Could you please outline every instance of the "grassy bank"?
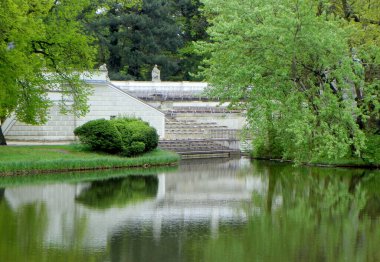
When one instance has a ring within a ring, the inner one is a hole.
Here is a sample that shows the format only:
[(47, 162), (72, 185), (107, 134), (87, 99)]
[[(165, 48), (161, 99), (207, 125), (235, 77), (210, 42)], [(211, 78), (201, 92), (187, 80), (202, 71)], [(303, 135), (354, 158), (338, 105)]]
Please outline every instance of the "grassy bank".
[(0, 176), (30, 173), (41, 173), (84, 170), (104, 169), (115, 168), (142, 167), (151, 166), (170, 165), (179, 161), (179, 156), (174, 153), (158, 149), (137, 157), (131, 157), (129, 158), (88, 151), (83, 147), (79, 145), (45, 145), (41, 146), (0, 146)]
[(380, 162), (373, 162), (365, 161), (364, 159), (356, 158), (344, 158), (342, 159), (321, 159), (312, 161), (307, 164), (316, 165), (336, 166), (339, 167), (349, 167), (368, 168), (380, 168)]
[[(337, 167), (341, 167), (362, 168), (371, 168), (375, 169), (376, 168), (380, 168), (380, 162), (372, 162), (366, 161), (362, 159), (356, 158), (346, 158), (342, 159), (323, 159), (313, 160), (309, 162), (302, 162), (298, 164), (303, 165), (318, 166)], [(262, 157), (254, 156), (251, 155), (252, 159), (261, 160), (269, 160), (276, 161), (285, 162), (296, 163), (292, 160), (288, 159), (282, 159), (279, 157), (270, 157), (266, 156)]]

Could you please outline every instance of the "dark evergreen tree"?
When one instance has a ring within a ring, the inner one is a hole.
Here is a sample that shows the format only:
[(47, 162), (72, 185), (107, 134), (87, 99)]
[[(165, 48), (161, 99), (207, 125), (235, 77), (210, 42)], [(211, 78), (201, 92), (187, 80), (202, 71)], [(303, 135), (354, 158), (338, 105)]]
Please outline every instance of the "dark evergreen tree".
[(87, 23), (89, 32), (96, 37), (99, 47), (99, 62), (108, 64), (110, 78), (116, 80), (150, 80), (152, 67), (157, 64), (161, 71), (161, 80), (191, 80), (190, 72), (194, 72), (202, 58), (193, 54), (191, 41), (202, 39), (206, 37), (205, 31), (207, 24), (206, 20), (202, 17), (199, 8), (202, 4), (197, 0), (173, 0), (169, 1), (157, 0), (144, 0), (140, 3), (126, 5), (119, 1), (99, 0), (87, 12), (97, 14), (83, 20)]
[(178, 71), (178, 60), (174, 55), (176, 51), (182, 44), (179, 29), (175, 22), (172, 12), (171, 2), (159, 0), (152, 1), (143, 1), (142, 5), (124, 6), (120, 3), (110, 3), (102, 9), (98, 7), (98, 15), (93, 18), (88, 27), (95, 35), (99, 41), (100, 51), (100, 61), (108, 64), (109, 74), (112, 79), (126, 79), (145, 80), (150, 79), (150, 71), (156, 63), (163, 69), (162, 78), (164, 79)]
[(180, 71), (178, 72), (176, 77), (185, 80), (194, 80), (195, 76), (193, 75), (198, 71), (198, 67), (205, 56), (198, 54), (194, 51), (193, 41), (206, 40), (208, 39), (208, 35), (206, 31), (208, 24), (206, 17), (203, 14), (201, 10), (204, 5), (198, 0), (175, 0), (176, 6), (177, 16), (177, 22), (180, 26), (184, 45), (183, 45), (178, 54), (180, 59), (179, 68), (180, 66)]

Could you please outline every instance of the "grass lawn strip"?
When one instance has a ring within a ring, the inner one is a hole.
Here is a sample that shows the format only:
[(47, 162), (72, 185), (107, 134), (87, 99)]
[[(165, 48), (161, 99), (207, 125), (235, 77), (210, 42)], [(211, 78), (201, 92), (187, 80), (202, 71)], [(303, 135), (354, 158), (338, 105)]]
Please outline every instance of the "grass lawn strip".
[(4, 146), (0, 147), (0, 176), (30, 173), (40, 173), (70, 171), (118, 168), (156, 166), (173, 164), (178, 162), (180, 158), (177, 154), (163, 150), (157, 149), (137, 157), (130, 157), (130, 158), (88, 151), (86, 148), (80, 145), (45, 145), (41, 146)]

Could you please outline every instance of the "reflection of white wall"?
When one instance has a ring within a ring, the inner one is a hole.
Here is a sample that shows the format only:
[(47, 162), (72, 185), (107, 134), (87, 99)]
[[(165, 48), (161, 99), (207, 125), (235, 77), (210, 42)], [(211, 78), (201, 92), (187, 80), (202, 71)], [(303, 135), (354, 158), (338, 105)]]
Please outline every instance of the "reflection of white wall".
[(103, 210), (92, 209), (75, 202), (75, 197), (90, 185), (89, 183), (75, 184), (63, 184), (17, 187), (5, 189), (5, 196), (11, 207), (16, 211), (24, 205), (33, 203), (42, 202), (46, 205), (48, 220), (47, 230), (45, 236), (46, 244), (58, 244), (64, 246), (72, 245), (77, 239), (81, 221), (85, 221), (85, 229), (82, 242), (84, 246), (104, 247), (112, 233), (124, 226), (131, 226), (143, 223), (152, 228), (156, 238), (160, 237), (162, 225), (180, 221), (185, 223), (191, 221), (202, 221), (210, 224), (212, 233), (217, 234), (219, 223), (225, 221), (246, 221), (246, 210), (241, 207), (242, 202), (250, 202), (253, 190), (259, 190), (265, 184), (260, 179), (238, 174), (239, 160), (234, 160), (228, 164), (236, 167), (235, 171), (225, 172), (226, 164), (210, 165), (207, 170), (204, 165), (194, 166), (192, 170), (184, 168), (176, 173), (158, 175), (159, 182), (157, 195), (154, 199), (118, 208), (110, 208)]
[(46, 206), (48, 221), (47, 229), (45, 237), (47, 243), (64, 243), (69, 244), (74, 234), (73, 229), (75, 229), (75, 223), (86, 216), (86, 212), (84, 208), (78, 205), (75, 205), (75, 198), (81, 191), (89, 186), (89, 183), (76, 184), (78, 185), (66, 184), (59, 184), (43, 186), (29, 186), (13, 188), (7, 188), (4, 194), (11, 207), (16, 211), (23, 206), (27, 204), (42, 203)]

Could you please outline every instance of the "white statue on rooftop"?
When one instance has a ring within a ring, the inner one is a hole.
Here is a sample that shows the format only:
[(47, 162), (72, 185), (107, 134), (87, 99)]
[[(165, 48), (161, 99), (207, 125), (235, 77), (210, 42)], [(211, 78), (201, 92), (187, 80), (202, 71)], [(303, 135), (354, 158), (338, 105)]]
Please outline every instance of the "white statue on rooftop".
[(101, 71), (108, 71), (107, 66), (105, 63), (103, 64), (99, 67), (100, 72)]
[(152, 71), (152, 81), (156, 82), (160, 82), (161, 81), (160, 76), (160, 71), (157, 66), (158, 65), (155, 65)]
[(108, 71), (107, 66), (105, 63), (100, 66), (99, 67), (99, 71), (103, 73), (101, 74), (105, 74), (105, 79), (108, 81), (110, 81), (108, 74)]

